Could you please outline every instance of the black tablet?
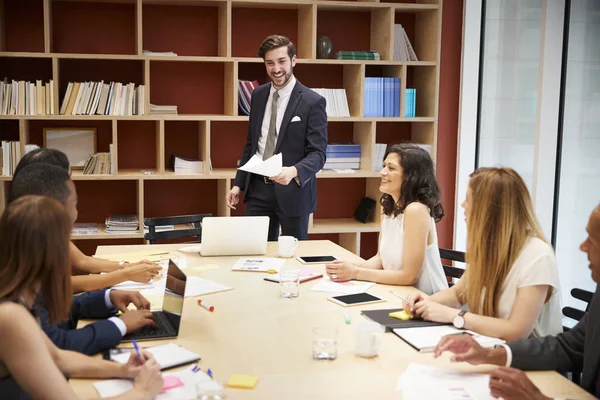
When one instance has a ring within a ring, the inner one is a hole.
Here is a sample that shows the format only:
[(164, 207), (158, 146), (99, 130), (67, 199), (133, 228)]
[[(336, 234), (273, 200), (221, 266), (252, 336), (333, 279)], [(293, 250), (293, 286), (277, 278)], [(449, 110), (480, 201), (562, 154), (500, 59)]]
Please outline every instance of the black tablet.
[(345, 307), (350, 306), (354, 306), (373, 303), (384, 302), (385, 300), (374, 295), (367, 293), (360, 293), (356, 294), (344, 295), (329, 297), (328, 300)]

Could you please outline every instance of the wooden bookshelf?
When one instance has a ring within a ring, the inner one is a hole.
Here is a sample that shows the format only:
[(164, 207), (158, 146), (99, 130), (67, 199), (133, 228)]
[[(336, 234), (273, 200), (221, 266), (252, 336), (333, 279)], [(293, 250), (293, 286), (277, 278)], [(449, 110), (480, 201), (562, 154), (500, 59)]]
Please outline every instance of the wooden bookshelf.
[[(221, 216), (246, 214), (244, 204), (232, 211), (225, 207), (224, 197), (231, 186), (246, 137), (248, 117), (238, 114), (237, 79), (268, 81), (262, 62), (256, 55), (259, 44), (268, 34), (277, 33), (290, 37), (296, 45), (299, 59), (293, 73), (308, 87), (345, 88), (351, 117), (329, 117), (329, 141), (361, 143), (361, 170), (348, 174), (322, 170), (317, 176), (317, 210), (309, 222), (310, 238), (328, 238), (365, 257), (376, 247), (381, 211), (374, 212), (366, 225), (353, 219), (354, 211), (363, 196), (379, 200), (379, 171), (373, 170), (375, 142), (389, 144), (407, 141), (432, 145), (432, 158), (436, 157), (438, 111), (442, 0), (307, 1), (303, 0), (22, 0), (18, 2), (0, 0), (0, 70), (7, 79), (55, 82), (55, 115), (0, 115), (0, 140), (20, 140), (22, 148), (29, 143), (41, 144), (44, 127), (94, 127), (97, 131), (97, 151), (107, 151), (111, 143), (117, 154), (116, 175), (83, 175), (79, 170), (73, 173), (79, 196), (79, 222), (99, 222), (99, 234), (74, 236), (76, 243), (87, 252), (99, 243), (143, 243), (143, 233), (106, 234), (103, 221), (110, 214), (137, 214), (140, 218), (206, 212)], [(145, 115), (123, 116), (84, 116), (58, 115), (68, 82), (101, 80), (146, 85)], [(404, 89), (417, 88), (416, 118), (364, 118), (364, 77), (392, 77), (401, 79), (401, 112), (404, 116)], [(339, 50), (377, 50), (383, 59), (378, 61), (316, 59), (317, 38), (326, 35), (333, 41), (333, 54)], [(394, 23), (402, 23), (420, 61), (394, 62)], [(174, 174), (170, 160), (172, 154), (204, 161), (203, 174)], [(180, 115), (148, 115), (149, 104), (176, 104)], [(10, 189), (11, 176), (0, 176), (0, 207), (4, 208)], [(142, 50), (177, 52), (177, 57), (144, 56)]]

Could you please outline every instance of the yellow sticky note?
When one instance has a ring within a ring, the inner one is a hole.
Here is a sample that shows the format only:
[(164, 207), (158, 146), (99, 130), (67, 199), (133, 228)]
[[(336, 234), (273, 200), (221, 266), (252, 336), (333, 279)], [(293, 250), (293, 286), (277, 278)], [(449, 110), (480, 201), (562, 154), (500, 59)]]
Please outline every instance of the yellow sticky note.
[(409, 320), (411, 319), (410, 312), (409, 314), (406, 310), (402, 310), (400, 311), (389, 313), (389, 315), (390, 317), (395, 318), (402, 320)]
[(204, 265), (200, 265), (192, 267), (190, 268), (193, 270), (197, 271), (201, 271), (212, 270), (220, 268), (218, 265), (214, 264), (206, 264)]
[(226, 386), (234, 388), (253, 389), (257, 383), (259, 378), (254, 376), (246, 375), (232, 375), (227, 382)]

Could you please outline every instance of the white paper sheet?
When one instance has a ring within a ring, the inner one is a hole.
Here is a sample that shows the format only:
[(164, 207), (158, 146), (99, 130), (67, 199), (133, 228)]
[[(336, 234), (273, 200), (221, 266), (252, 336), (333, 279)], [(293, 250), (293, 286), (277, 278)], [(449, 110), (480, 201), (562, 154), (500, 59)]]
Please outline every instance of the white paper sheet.
[(178, 251), (189, 253), (199, 253), (201, 250), (201, 244), (197, 244), (197, 245), (188, 246), (184, 247), (178, 249)]
[(285, 259), (276, 258), (260, 257), (255, 257), (253, 258), (241, 258), (231, 267), (232, 271), (240, 271), (263, 272), (267, 272), (272, 269), (278, 272), (285, 263)]
[[(195, 276), (187, 276), (186, 285), (185, 297), (191, 297), (234, 289), (231, 286), (223, 285), (216, 282), (205, 279)], [(155, 283), (154, 288), (142, 290), (141, 293), (144, 296), (161, 296), (164, 294), (166, 283), (166, 278), (164, 278)]]
[[(178, 377), (184, 384), (184, 386), (172, 389), (155, 397), (155, 400), (189, 400), (196, 399), (197, 387), (200, 384), (204, 389), (223, 390), (222, 386), (213, 380), (203, 371), (193, 372), (191, 367), (187, 369), (179, 372), (166, 373), (163, 375), (170, 375)], [(104, 398), (106, 397), (117, 396), (133, 388), (133, 381), (124, 379), (111, 379), (113, 380), (98, 381), (93, 384), (100, 397)]]
[(282, 170), (282, 154), (280, 153), (274, 155), (268, 159), (263, 161), (260, 157), (255, 154), (246, 164), (238, 168), (240, 170), (265, 176), (270, 177), (278, 175)]
[[(199, 359), (199, 355), (186, 349), (183, 347), (173, 343), (146, 348), (144, 349), (150, 352), (161, 367), (163, 369), (195, 361)], [(126, 352), (115, 355), (111, 355), (111, 360), (125, 365), (129, 360), (132, 352), (128, 348)]]
[(376, 284), (372, 282), (356, 281), (354, 280), (340, 283), (331, 281), (329, 277), (325, 276), (310, 289), (316, 291), (326, 292), (348, 294), (352, 294), (363, 293)]

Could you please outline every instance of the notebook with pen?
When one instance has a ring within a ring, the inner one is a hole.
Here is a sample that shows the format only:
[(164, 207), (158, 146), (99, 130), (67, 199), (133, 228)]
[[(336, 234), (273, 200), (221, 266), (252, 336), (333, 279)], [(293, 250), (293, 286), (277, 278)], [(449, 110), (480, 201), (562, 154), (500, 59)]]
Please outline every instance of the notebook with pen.
[(458, 329), (452, 326), (444, 325), (446, 326), (417, 327), (409, 328), (399, 328), (393, 329), (393, 333), (415, 349), (420, 352), (432, 352), (443, 337), (447, 335), (466, 334), (471, 335), (482, 347), (494, 347), (495, 345), (505, 343), (505, 341), (501, 339), (478, 334), (472, 331)]
[(393, 309), (365, 310), (360, 312), (367, 318), (384, 326), (387, 332), (397, 328), (430, 327), (435, 326), (445, 325), (447, 324), (431, 321), (427, 321), (420, 319), (401, 320), (399, 319), (390, 317), (389, 314), (393, 312), (401, 311), (403, 308), (397, 308)]
[[(168, 369), (194, 362), (200, 360), (200, 356), (197, 354), (181, 346), (174, 343), (169, 343), (169, 344), (151, 347), (144, 349), (151, 353), (160, 366), (162, 370)], [(103, 358), (109, 360), (122, 364), (127, 364), (133, 348), (116, 348), (107, 350), (103, 354)]]

